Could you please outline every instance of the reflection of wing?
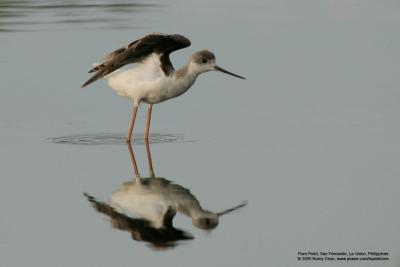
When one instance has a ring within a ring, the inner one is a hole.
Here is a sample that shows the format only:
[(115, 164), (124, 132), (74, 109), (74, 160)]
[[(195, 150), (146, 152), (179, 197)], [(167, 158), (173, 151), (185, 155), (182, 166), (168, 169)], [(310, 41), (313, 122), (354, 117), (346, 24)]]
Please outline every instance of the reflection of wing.
[(168, 228), (172, 228), (173, 226), (173, 219), (176, 214), (176, 210), (171, 207), (170, 206), (165, 214), (164, 213), (163, 220), (163, 225)]
[(171, 35), (156, 33), (146, 35), (142, 38), (131, 43), (128, 46), (117, 49), (106, 56), (104, 62), (90, 70), (89, 72), (97, 72), (81, 86), (84, 87), (88, 85), (110, 73), (127, 64), (139, 62), (154, 52), (160, 57), (161, 67), (164, 73), (168, 76), (173, 68), (168, 56), (172, 52), (189, 46), (190, 42), (186, 37), (177, 34)]
[(94, 197), (84, 193), (87, 199), (98, 212), (106, 215), (111, 218), (112, 227), (118, 229), (130, 232), (133, 239), (150, 243), (155, 248), (167, 248), (176, 246), (178, 241), (185, 240), (190, 240), (194, 238), (191, 234), (179, 229), (173, 227), (172, 223), (172, 219), (175, 213), (172, 209), (165, 214), (164, 221), (167, 223), (161, 228), (154, 228), (148, 220), (137, 218), (132, 218), (126, 215), (120, 213), (106, 203), (97, 201)]

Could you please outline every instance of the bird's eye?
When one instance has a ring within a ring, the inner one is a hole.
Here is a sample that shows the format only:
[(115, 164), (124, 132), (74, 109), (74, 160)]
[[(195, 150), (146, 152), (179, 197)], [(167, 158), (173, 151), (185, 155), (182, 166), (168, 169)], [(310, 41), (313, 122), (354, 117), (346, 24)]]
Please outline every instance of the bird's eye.
[(207, 63), (207, 59), (203, 58), (202, 61), (203, 64)]

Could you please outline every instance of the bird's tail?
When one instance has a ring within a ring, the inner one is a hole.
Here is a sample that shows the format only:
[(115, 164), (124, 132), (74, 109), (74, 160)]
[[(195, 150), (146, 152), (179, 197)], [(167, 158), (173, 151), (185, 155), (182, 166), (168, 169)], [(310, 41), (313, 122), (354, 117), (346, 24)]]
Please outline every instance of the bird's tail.
[(101, 69), (105, 66), (105, 63), (93, 63), (92, 65), (92, 69), (89, 70), (88, 73), (92, 73), (97, 71)]
[(89, 85), (97, 80), (101, 78), (105, 78), (106, 79), (110, 78), (110, 74), (114, 73), (115, 71), (114, 72), (110, 72), (110, 68), (106, 68), (105, 65), (106, 67), (105, 63), (95, 63), (91, 65), (93, 68), (88, 72), (91, 73), (96, 72), (93, 76), (82, 85), (81, 88), (85, 87)]
[(81, 88), (85, 87), (94, 82), (102, 77), (107, 74), (106, 71), (107, 69), (100, 66), (103, 64), (95, 63), (94, 62), (93, 67), (90, 71), (89, 69), (89, 73), (96, 72), (93, 76), (82, 85)]

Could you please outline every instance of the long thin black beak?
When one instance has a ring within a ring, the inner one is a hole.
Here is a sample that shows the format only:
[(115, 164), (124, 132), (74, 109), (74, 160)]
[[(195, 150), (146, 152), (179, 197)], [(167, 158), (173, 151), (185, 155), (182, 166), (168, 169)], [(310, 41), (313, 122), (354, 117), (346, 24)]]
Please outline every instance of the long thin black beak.
[(246, 201), (244, 202), (243, 202), (240, 204), (234, 207), (221, 212), (219, 212), (217, 213), (218, 217), (222, 216), (229, 213), (244, 207), (248, 204), (247, 203)]
[(215, 65), (214, 70), (222, 72), (233, 76), (238, 78), (245, 79), (244, 77), (238, 75), (228, 71), (218, 66), (216, 66)]

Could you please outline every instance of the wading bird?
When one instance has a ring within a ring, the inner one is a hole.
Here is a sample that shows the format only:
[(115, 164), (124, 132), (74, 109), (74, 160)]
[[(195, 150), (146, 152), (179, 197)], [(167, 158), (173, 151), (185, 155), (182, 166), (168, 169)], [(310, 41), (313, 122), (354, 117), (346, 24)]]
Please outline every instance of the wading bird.
[[(190, 41), (184, 36), (178, 34), (168, 35), (170, 34), (153, 33), (145, 36), (129, 44), (128, 46), (120, 48), (105, 56), (104, 62), (95, 64), (89, 73), (96, 73), (81, 86), (84, 87), (92, 83), (101, 78), (107, 79), (109, 86), (116, 91), (119, 95), (129, 98), (133, 101), (133, 109), (131, 121), (127, 136), (127, 142), (130, 142), (138, 108), (141, 101), (149, 104), (148, 108), (145, 133), (145, 139), (148, 139), (152, 108), (153, 105), (181, 95), (184, 93), (192, 86), (199, 74), (211, 71), (218, 71), (243, 79), (243, 77), (230, 72), (216, 65), (214, 54), (207, 50), (198, 51), (191, 56), (188, 64), (177, 70), (174, 69), (169, 57), (170, 53), (183, 48), (190, 46)], [(131, 63), (137, 63), (136, 67), (126, 70), (122, 70), (119, 68)]]

